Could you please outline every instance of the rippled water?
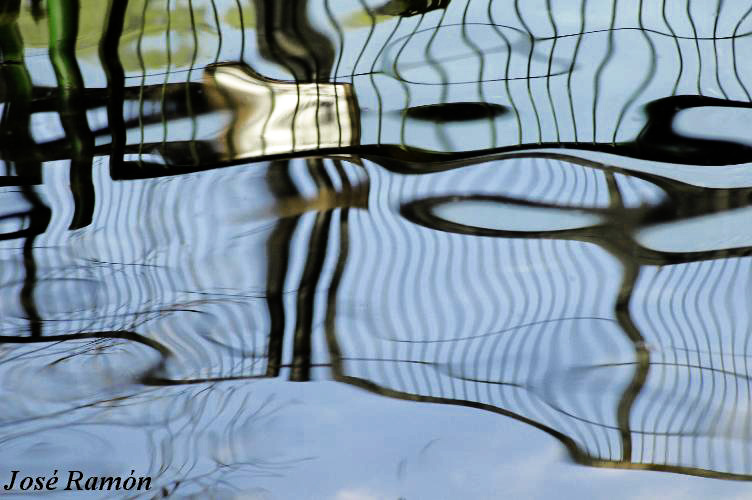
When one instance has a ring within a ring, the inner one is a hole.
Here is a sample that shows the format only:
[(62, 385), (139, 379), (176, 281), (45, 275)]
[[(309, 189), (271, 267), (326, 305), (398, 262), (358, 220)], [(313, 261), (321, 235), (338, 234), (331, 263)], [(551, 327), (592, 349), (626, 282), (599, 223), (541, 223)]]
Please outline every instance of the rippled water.
[(150, 476), (151, 492), (107, 491), (112, 496), (368, 500), (378, 498), (746, 498), (752, 473), (752, 387), (748, 365), (752, 354), (752, 134), (752, 70), (746, 56), (752, 49), (752, 9), (745, 1), (541, 0), (138, 0), (8, 0), (0, 9), (0, 485), (16, 470), (28, 476), (80, 470), (95, 476)]

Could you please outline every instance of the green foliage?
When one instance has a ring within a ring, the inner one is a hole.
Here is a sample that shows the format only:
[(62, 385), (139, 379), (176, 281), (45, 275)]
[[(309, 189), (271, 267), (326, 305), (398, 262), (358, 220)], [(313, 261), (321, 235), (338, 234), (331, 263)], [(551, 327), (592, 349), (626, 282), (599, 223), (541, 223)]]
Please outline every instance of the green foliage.
[[(208, 2), (181, 0), (130, 0), (125, 16), (119, 51), (124, 69), (129, 72), (139, 72), (143, 66), (146, 70), (157, 70), (167, 67), (168, 63), (172, 68), (189, 66), (192, 61), (209, 58), (216, 49), (218, 38), (214, 13)], [(79, 0), (81, 7), (76, 52), (78, 59), (97, 63), (98, 59), (98, 47), (107, 23), (108, 2), (101, 0)], [(26, 48), (35, 49), (46, 48), (49, 44), (49, 33), (46, 20), (35, 20), (30, 9), (22, 8), (18, 20), (18, 25)], [(241, 29), (241, 17), (236, 2), (227, 2), (217, 14), (220, 22), (220, 29)], [(255, 13), (250, 3), (242, 1), (243, 14), (242, 25), (246, 30), (255, 29)]]

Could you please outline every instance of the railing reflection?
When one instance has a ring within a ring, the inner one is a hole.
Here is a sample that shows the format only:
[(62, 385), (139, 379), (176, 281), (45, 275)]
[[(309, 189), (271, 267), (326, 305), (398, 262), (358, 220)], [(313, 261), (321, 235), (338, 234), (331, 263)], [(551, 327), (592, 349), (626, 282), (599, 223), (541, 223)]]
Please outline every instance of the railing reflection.
[[(557, 438), (576, 462), (590, 466), (649, 469), (728, 479), (752, 479), (749, 454), (750, 422), (748, 282), (750, 242), (720, 231), (712, 241), (705, 229), (718, 223), (741, 226), (752, 199), (752, 182), (740, 173), (723, 186), (707, 186), (716, 169), (750, 162), (752, 148), (741, 140), (698, 138), (683, 133), (675, 124), (686, 111), (745, 114), (750, 108), (746, 76), (737, 64), (737, 45), (748, 43), (747, 12), (720, 1), (711, 34), (701, 34), (691, 11), (632, 4), (631, 18), (613, 3), (605, 16), (586, 1), (550, 5), (543, 16), (515, 1), (414, 1), (336, 10), (333, 2), (200, 2), (112, 1), (96, 39), (96, 65), (75, 44), (83, 39), (80, 13), (92, 5), (79, 2), (4, 3), (0, 15), (3, 185), (14, 209), (0, 216), (2, 250), (13, 257), (0, 276), (7, 307), (0, 322), (5, 370), (18, 379), (32, 367), (76, 363), (97, 349), (105, 360), (120, 348), (134, 351), (135, 365), (89, 368), (91, 382), (127, 375), (129, 383), (38, 410), (20, 395), (6, 430), (23, 421), (29, 432), (6, 432), (6, 441), (31, 434), (35, 423), (122, 400), (145, 411), (160, 397), (177, 406), (222, 382), (274, 377), (306, 382), (322, 371), (336, 380), (394, 398), (470, 406), (518, 419)], [(44, 18), (54, 81), (48, 81), (22, 35), (21, 24)], [(56, 137), (40, 141), (33, 115), (52, 112), (61, 123)], [(630, 74), (634, 61), (617, 54), (636, 40), (643, 42), (647, 73)], [(188, 435), (205, 425), (209, 409), (186, 409)], [(193, 39), (188, 57), (170, 44), (179, 24)], [(62, 163), (68, 165), (71, 210), (55, 176)], [(270, 202), (259, 208), (246, 196), (229, 197), (240, 184)], [(709, 57), (698, 47), (731, 45), (731, 58)], [(38, 358), (29, 344), (73, 346)], [(671, 53), (679, 62), (659, 68), (656, 60)], [(250, 204), (253, 222), (239, 223)], [(237, 404), (228, 393), (217, 406)], [(690, 61), (688, 44), (698, 48)]]

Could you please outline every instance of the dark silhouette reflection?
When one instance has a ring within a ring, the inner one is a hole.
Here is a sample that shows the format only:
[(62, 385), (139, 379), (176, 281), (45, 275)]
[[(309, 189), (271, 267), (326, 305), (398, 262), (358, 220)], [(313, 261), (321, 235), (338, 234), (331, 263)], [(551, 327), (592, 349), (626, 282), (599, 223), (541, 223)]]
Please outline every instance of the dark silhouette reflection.
[[(147, 433), (148, 464), (162, 495), (201, 495), (237, 473), (263, 473), (293, 466), (305, 458), (276, 461), (249, 455), (248, 436), (275, 406), (254, 400), (242, 382), (272, 377), (301, 383), (326, 377), (391, 398), (468, 406), (516, 419), (557, 438), (575, 462), (588, 466), (655, 470), (727, 479), (752, 480), (749, 312), (752, 194), (752, 145), (739, 126), (752, 114), (746, 71), (737, 61), (751, 39), (743, 30), (749, 12), (722, 2), (711, 16), (736, 23), (686, 24), (692, 10), (666, 6), (625, 19), (614, 1), (606, 18), (587, 2), (539, 11), (519, 2), (494, 0), (480, 9), (468, 1), (392, 1), (354, 13), (331, 1), (219, 3), (193, 0), (182, 6), (149, 0), (52, 2), (4, 2), (0, 8), (0, 336), (0, 366), (10, 409), (0, 421), (0, 442), (35, 442), (44, 431), (82, 427), (96, 437), (103, 422), (129, 433)], [(97, 7), (106, 17), (98, 28), (89, 27), (84, 14)]]
[[(695, 464), (663, 464), (644, 459), (646, 440), (666, 439), (667, 448), (671, 438), (690, 440), (691, 456), (697, 457), (696, 443), (708, 433), (719, 432), (718, 440), (728, 439), (726, 454), (733, 447), (732, 440), (706, 420), (713, 411), (723, 412), (722, 405), (693, 392), (689, 381), (685, 393), (671, 402), (673, 395), (650, 394), (663, 387), (650, 387), (657, 377), (665, 384), (667, 372), (676, 371), (675, 380), (685, 369), (689, 374), (696, 371), (702, 385), (709, 376), (711, 385), (717, 384), (713, 357), (739, 357), (732, 346), (730, 352), (706, 350), (688, 351), (686, 362), (671, 351), (680, 349), (672, 339), (665, 345), (665, 324), (638, 324), (635, 320), (635, 296), (638, 283), (652, 265), (689, 277), (697, 271), (687, 264), (694, 262), (746, 262), (752, 248), (748, 245), (736, 247), (727, 240), (712, 242), (717, 248), (700, 251), (658, 251), (641, 245), (639, 228), (657, 223), (669, 226), (687, 218), (700, 218), (697, 208), (702, 206), (706, 214), (748, 206), (750, 198), (749, 188), (716, 190), (672, 183), (647, 175), (641, 178), (660, 184), (667, 196), (659, 205), (630, 208), (623, 207), (619, 185), (611, 186), (609, 206), (601, 208), (569, 206), (499, 196), (454, 194), (422, 199), (405, 204), (401, 212), (412, 221), (438, 230), (458, 234), (530, 241), (550, 239), (594, 243), (615, 257), (621, 265), (622, 278), (614, 301), (612, 318), (580, 317), (551, 318), (473, 337), (435, 342), (466, 343), (497, 336), (494, 347), (506, 357), (516, 350), (525, 350), (524, 344), (535, 345), (539, 356), (549, 356), (548, 364), (559, 365), (541, 345), (554, 339), (516, 340), (519, 334), (551, 336), (554, 326), (565, 336), (567, 331), (583, 337), (590, 328), (607, 337), (611, 320), (634, 345), (634, 358), (630, 362), (585, 366), (573, 367), (572, 371), (591, 371), (629, 365), (634, 371), (619, 400), (613, 425), (591, 421), (570, 412), (558, 402), (560, 395), (535, 393), (537, 389), (532, 366), (529, 381), (493, 380), (456, 375), (447, 367), (448, 374), (474, 384), (508, 386), (530, 391), (567, 419), (581, 420), (597, 434), (603, 429), (619, 430), (620, 442), (616, 450), (610, 447), (607, 454), (589, 437), (560, 431), (561, 420), (551, 425), (539, 420), (542, 428), (563, 442), (576, 462), (592, 465), (663, 470), (723, 478), (747, 479), (747, 475)], [(518, 228), (515, 207), (549, 211), (546, 222), (552, 229)], [(750, 385), (746, 364), (744, 369), (725, 371), (718, 377), (726, 392), (727, 383), (736, 389)], [(479, 202), (486, 204), (476, 210), (496, 215), (490, 228), (488, 214), (479, 216), (475, 225), (471, 214), (464, 215), (458, 207)], [(560, 214), (574, 209), (594, 217), (586, 220), (560, 219)], [(669, 427), (678, 418), (684, 422), (677, 430), (657, 431), (670, 413)], [(702, 326), (709, 347), (713, 336), (722, 334)], [(611, 176), (616, 169), (605, 165), (589, 164)], [(419, 400), (454, 399), (431, 395), (419, 396)], [(649, 408), (640, 408), (637, 404), (640, 397), (649, 401)], [(542, 380), (546, 384), (555, 384), (552, 373)], [(675, 314), (671, 306), (657, 314)], [(700, 361), (700, 352), (712, 357)], [(698, 356), (697, 361), (690, 361), (692, 351)], [(643, 419), (635, 426), (635, 413)], [(635, 439), (641, 444), (642, 449), (635, 450)], [(698, 233), (697, 239), (707, 238), (707, 234)], [(657, 292), (643, 291), (643, 297)], [(524, 413), (515, 417), (527, 420)], [(566, 323), (579, 324), (571, 329)], [(567, 229), (566, 224), (580, 226)], [(686, 426), (691, 420), (696, 427)], [(594, 395), (593, 405), (599, 403)], [(669, 409), (674, 403), (680, 407)], [(521, 352), (523, 358), (530, 354)]]
[(450, 0), (392, 0), (374, 9), (373, 13), (378, 14), (394, 16), (403, 16), (407, 17), (422, 14), (439, 9), (445, 9), (448, 5)]
[(328, 81), (336, 57), (333, 45), (329, 38), (315, 29), (310, 22), (308, 15), (309, 2), (305, 0), (296, 0), (284, 4), (259, 0), (254, 0), (253, 5), (258, 19), (256, 30), (260, 55), (265, 59), (280, 65), (288, 71), (297, 82), (304, 83), (319, 81)]
[(111, 152), (109, 158), (110, 172), (117, 172), (122, 170), (123, 156), (126, 144), (126, 126), (123, 114), (123, 105), (125, 101), (125, 72), (118, 54), (119, 45), (129, 1), (125, 0), (120, 2), (110, 2), (107, 14), (107, 24), (102, 35), (99, 46), (99, 56), (102, 67), (106, 75), (109, 98), (107, 104), (107, 121), (111, 136)]
[(94, 192), (91, 175), (94, 142), (87, 120), (83, 103), (83, 92), (84, 84), (75, 53), (80, 7), (78, 1), (52, 0), (47, 5), (50, 43), (49, 56), (55, 71), (59, 92), (58, 110), (67, 141), (71, 148), (70, 180), (76, 208), (69, 229), (78, 229), (90, 225), (94, 207)]
[(508, 109), (500, 105), (485, 103), (461, 102), (430, 105), (407, 108), (404, 112), (407, 117), (412, 119), (438, 122), (455, 121), (464, 121), (493, 118), (508, 113)]
[[(39, 197), (33, 186), (41, 181), (41, 166), (38, 161), (6, 161), (3, 186), (19, 186), (21, 196), (27, 203), (27, 209), (16, 213), (2, 213), (0, 220), (7, 221), (14, 220), (26, 226), (13, 231), (0, 233), (0, 239), (5, 241), (22, 240), (23, 284), (19, 292), (19, 301), (28, 320), (29, 333), (33, 337), (41, 336), (42, 320), (33, 296), (37, 273), (34, 251), (35, 239), (46, 230), (50, 217), (50, 210)], [(30, 104), (33, 94), (32, 80), (24, 64), (23, 51), (23, 42), (17, 23), (20, 6), (20, 2), (5, 2), (0, 13), (0, 50), (2, 57), (0, 72), (2, 79), (3, 99), (6, 103), (0, 121), (2, 144), (14, 144), (27, 148), (33, 147), (34, 142), (30, 135)]]

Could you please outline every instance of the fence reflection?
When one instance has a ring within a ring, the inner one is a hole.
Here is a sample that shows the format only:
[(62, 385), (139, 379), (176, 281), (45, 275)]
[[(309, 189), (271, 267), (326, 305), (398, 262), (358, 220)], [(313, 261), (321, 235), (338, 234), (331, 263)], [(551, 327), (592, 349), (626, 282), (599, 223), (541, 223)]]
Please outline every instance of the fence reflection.
[[(101, 424), (148, 428), (156, 454), (152, 466), (167, 496), (188, 475), (202, 487), (229, 471), (293, 466), (248, 457), (230, 444), (253, 424), (248, 393), (220, 383), (276, 376), (299, 382), (325, 376), (393, 398), (470, 406), (520, 420), (557, 438), (576, 462), (588, 466), (648, 469), (728, 479), (750, 479), (749, 243), (743, 234), (752, 192), (742, 165), (752, 160), (750, 145), (742, 139), (703, 137), (704, 123), (677, 126), (692, 109), (727, 124), (751, 111), (746, 74), (739, 55), (749, 42), (749, 13), (733, 2), (699, 6), (616, 2), (419, 1), (386, 3), (310, 1), (280, 2), (112, 0), (98, 26), (85, 25), (81, 13), (97, 6), (87, 0), (22, 4), (5, 2), (0, 13), (0, 155), (4, 170), (0, 199), (0, 333), (3, 337), (2, 367), (12, 408), (1, 422), (3, 443), (32, 438), (43, 428)], [(219, 444), (206, 438), (214, 417), (225, 424)], [(250, 416), (238, 424), (225, 421), (228, 413)], [(62, 384), (61, 372), (79, 382)]]

